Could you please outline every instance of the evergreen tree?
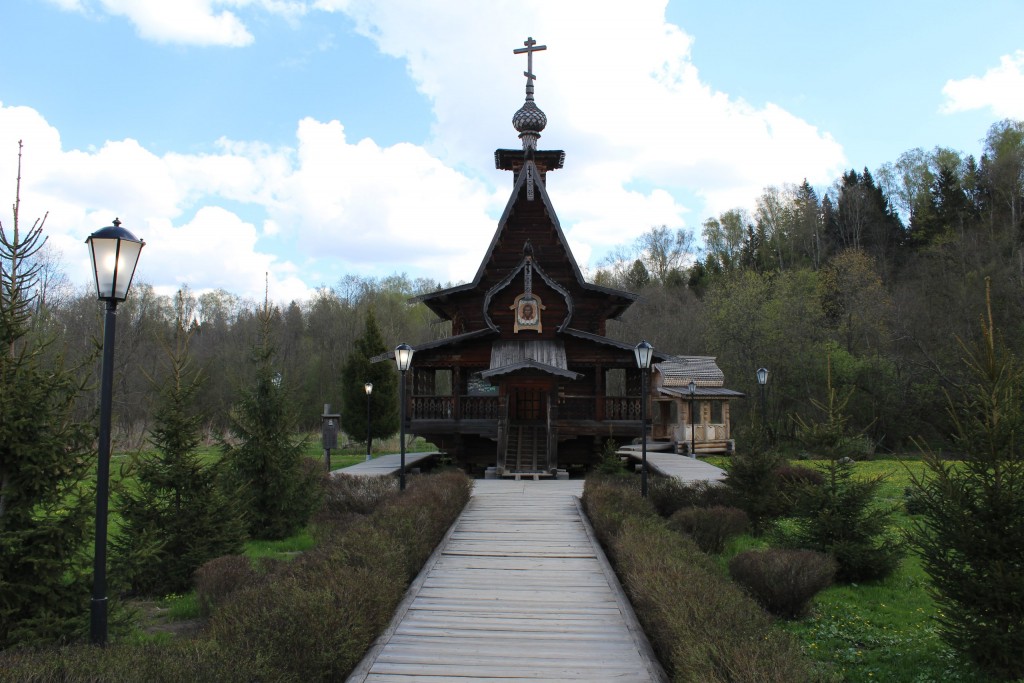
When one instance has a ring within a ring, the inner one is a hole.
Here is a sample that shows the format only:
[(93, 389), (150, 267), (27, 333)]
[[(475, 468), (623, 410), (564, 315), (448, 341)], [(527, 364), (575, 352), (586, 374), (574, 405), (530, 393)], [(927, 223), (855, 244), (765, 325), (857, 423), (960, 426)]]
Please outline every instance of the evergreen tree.
[(781, 534), (784, 543), (795, 547), (827, 553), (833, 556), (838, 564), (837, 580), (850, 582), (885, 578), (897, 568), (904, 552), (899, 542), (889, 534), (895, 508), (877, 504), (878, 490), (885, 477), (858, 478), (854, 476), (854, 461), (848, 456), (861, 454), (863, 438), (850, 435), (847, 426), (849, 418), (845, 411), (851, 392), (840, 398), (833, 386), (830, 355), (827, 372), (828, 404), (812, 399), (812, 403), (824, 416), (824, 420), (808, 420), (796, 415), (797, 436), (804, 445), (828, 457), (828, 463), (821, 469), (825, 479), (824, 485), (809, 484), (802, 487), (795, 502), (795, 524), (791, 530)]
[(34, 330), (38, 273), (31, 260), (45, 242), (43, 232), (46, 216), (24, 231), (19, 223), (21, 145), (12, 232), (8, 232), (0, 222), (0, 650), (14, 644), (69, 640), (84, 634), (89, 608), (90, 529), (93, 485), (87, 481), (96, 461), (87, 455), (95, 437), (91, 427), (73, 419), (73, 404), (83, 388), (76, 372), (64, 368), (60, 353), (53, 351), (54, 338), (41, 338)]
[(831, 554), (838, 564), (837, 580), (851, 582), (882, 579), (888, 576), (898, 567), (904, 551), (898, 540), (889, 534), (895, 508), (880, 506), (877, 501), (878, 489), (885, 477), (859, 478), (854, 477), (854, 461), (845, 457), (834, 457), (822, 468), (826, 483), (821, 486), (810, 484), (804, 486), (797, 499), (795, 509), (795, 523), (792, 529), (782, 534), (784, 544)]
[(252, 537), (262, 539), (279, 539), (294, 534), (307, 523), (321, 496), (321, 473), (315, 462), (302, 456), (303, 443), (297, 440), (297, 418), (281, 376), (275, 369), (276, 348), (272, 340), (273, 310), (266, 299), (258, 312), (259, 336), (251, 355), (255, 375), (251, 386), (243, 391), (229, 418), (229, 432), (234, 442), (223, 442), (224, 453), (239, 489), (238, 494), (244, 510), (249, 533)]
[(371, 362), (372, 358), (385, 354), (387, 350), (372, 307), (367, 311), (364, 333), (357, 340), (342, 369), (342, 404), (341, 423), (344, 430), (352, 439), (361, 440), (367, 435), (367, 398), (364, 387), (366, 382), (373, 383), (373, 390), (369, 398), (370, 426), (371, 439), (380, 439), (389, 437), (397, 432), (399, 427), (397, 374), (393, 362)]
[(996, 338), (990, 299), (980, 338), (975, 344), (960, 343), (969, 377), (956, 401), (949, 397), (949, 411), (954, 427), (954, 439), (965, 455), (961, 463), (947, 462), (934, 453), (925, 453), (926, 475), (914, 481), (921, 515), (911, 531), (925, 570), (932, 579), (934, 596), (941, 609), (938, 620), (942, 637), (953, 647), (962, 652), (991, 674), (1006, 679), (1024, 678), (1024, 456), (1017, 440), (1024, 431), (1024, 366)]
[(178, 291), (175, 301), (175, 326), (170, 343), (163, 343), (167, 364), (167, 377), (159, 387), (159, 400), (155, 413), (155, 425), (150, 438), (156, 454), (138, 454), (133, 463), (136, 476), (133, 485), (120, 487), (117, 506), (124, 522), (113, 544), (115, 573), (119, 573), (133, 592), (154, 595), (188, 591), (194, 571), (209, 559), (242, 551), (245, 530), (237, 504), (225, 490), (221, 475), (221, 463), (207, 464), (197, 451), (201, 441), (202, 417), (195, 400), (202, 384), (201, 373), (192, 366), (189, 345), (195, 327), (191, 324), (193, 312), (185, 292)]

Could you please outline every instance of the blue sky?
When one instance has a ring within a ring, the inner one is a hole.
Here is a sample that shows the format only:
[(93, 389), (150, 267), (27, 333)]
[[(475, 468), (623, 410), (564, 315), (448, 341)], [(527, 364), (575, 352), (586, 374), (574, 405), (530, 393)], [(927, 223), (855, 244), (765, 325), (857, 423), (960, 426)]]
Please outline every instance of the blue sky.
[(267, 274), (272, 298), (287, 302), (348, 275), (381, 276), (399, 273), (451, 282), (473, 277), (508, 195), (512, 179), (493, 168), (493, 149), (520, 146), (509, 119), (523, 101), (525, 58), (511, 53), (530, 35), (549, 48), (535, 56), (536, 96), (549, 121), (539, 147), (567, 151), (566, 168), (549, 175), (548, 189), (574, 252), (585, 269), (655, 224), (699, 230), (703, 220), (732, 207), (751, 207), (763, 188), (808, 180), (822, 191), (847, 168), (874, 169), (911, 148), (945, 146), (978, 156), (987, 127), (1001, 118), (1024, 118), (1024, 2), (863, 1), (858, 3), (762, 2), (492, 0), (488, 2), (403, 0), (6, 0), (0, 4), (4, 51), (0, 66), (0, 193), (13, 199), (18, 139), (24, 140), (22, 220), (45, 214), (52, 245), (74, 282), (86, 283), (85, 236), (117, 217), (146, 242), (138, 276), (168, 294), (182, 284), (259, 298)]

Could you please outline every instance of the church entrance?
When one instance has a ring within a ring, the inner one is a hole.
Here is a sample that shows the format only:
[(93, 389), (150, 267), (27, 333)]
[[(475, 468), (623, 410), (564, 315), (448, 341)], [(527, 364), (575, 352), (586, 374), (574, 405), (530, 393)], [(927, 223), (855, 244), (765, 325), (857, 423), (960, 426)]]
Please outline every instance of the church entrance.
[(506, 388), (508, 412), (507, 425), (507, 435), (504, 457), (504, 470), (506, 474), (543, 473), (550, 471), (549, 458), (549, 440), (548, 409), (552, 384), (548, 380), (534, 381), (517, 380), (514, 384), (510, 383)]

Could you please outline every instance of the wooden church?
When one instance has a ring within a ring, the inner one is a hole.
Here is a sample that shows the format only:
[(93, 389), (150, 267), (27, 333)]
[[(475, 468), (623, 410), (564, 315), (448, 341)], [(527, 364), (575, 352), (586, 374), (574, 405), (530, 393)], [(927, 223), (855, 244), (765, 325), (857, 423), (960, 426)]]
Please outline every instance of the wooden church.
[[(563, 167), (564, 151), (536, 149), (548, 119), (534, 102), (533, 52), (545, 49), (530, 38), (515, 52), (529, 55), (525, 103), (511, 118), (523, 148), (496, 150), (496, 167), (513, 173), (513, 190), (473, 281), (416, 298), (452, 327), (450, 337), (416, 346), (412, 367), (406, 374), (407, 431), (433, 442), (467, 470), (501, 476), (521, 474), (553, 475), (595, 464), (607, 439), (624, 444), (640, 436), (640, 400), (648, 400), (650, 423), (658, 426), (653, 437), (678, 445), (681, 451), (698, 436), (703, 437), (696, 451), (731, 450), (728, 428), (728, 399), (742, 394), (723, 389), (721, 375), (702, 362), (703, 376), (684, 377), (688, 360), (655, 351), (654, 379), (649, 395), (641, 398), (641, 376), (634, 357), (634, 346), (606, 337), (607, 320), (619, 318), (637, 298), (635, 294), (586, 282), (569, 248), (547, 190), (547, 175)], [(700, 432), (689, 423), (695, 396), (680, 392), (680, 383), (694, 380), (701, 385), (701, 417), (706, 403), (710, 420), (716, 400), (725, 407), (716, 413), (725, 429)]]

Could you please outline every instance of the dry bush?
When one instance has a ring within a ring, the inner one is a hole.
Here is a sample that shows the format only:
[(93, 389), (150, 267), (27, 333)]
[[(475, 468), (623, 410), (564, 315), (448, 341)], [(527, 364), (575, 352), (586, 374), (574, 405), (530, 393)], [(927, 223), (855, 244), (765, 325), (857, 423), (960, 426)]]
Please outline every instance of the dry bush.
[(722, 506), (715, 506), (706, 508), (692, 507), (678, 510), (669, 520), (670, 528), (690, 536), (702, 551), (709, 553), (721, 553), (729, 539), (747, 532), (750, 528), (749, 518), (744, 511), (738, 508)]
[(169, 642), (136, 644), (114, 643), (102, 648), (86, 645), (30, 651), (13, 649), (0, 652), (0, 683), (74, 683), (78, 682), (129, 683), (179, 683), (183, 681), (216, 681), (220, 683), (247, 683), (258, 680), (269, 680), (253, 661), (227, 659), (212, 641), (199, 639), (185, 639)]
[(206, 562), (195, 571), (194, 580), (200, 611), (203, 616), (208, 616), (231, 597), (233, 593), (260, 580), (260, 574), (255, 568), (249, 558), (243, 555), (227, 555)]
[(584, 492), (584, 506), (599, 538), (609, 540), (604, 543), (639, 619), (661, 661), (674, 681), (712, 683), (793, 683), (814, 680), (810, 665), (790, 637), (771, 629), (771, 618), (740, 588), (723, 576), (712, 560), (689, 539), (672, 531), (633, 487), (614, 486), (605, 481), (587, 480)]
[(838, 567), (835, 560), (824, 554), (807, 550), (767, 549), (746, 551), (735, 556), (729, 563), (729, 572), (734, 581), (746, 588), (754, 598), (773, 614), (786, 618), (798, 618), (805, 615), (811, 600), (815, 595), (832, 584)]
[(669, 518), (677, 511), (684, 508), (698, 507), (731, 506), (731, 492), (724, 486), (716, 482), (699, 481), (695, 482), (684, 482), (673, 477), (659, 477), (652, 480), (649, 489), (649, 499), (661, 517)]
[(814, 680), (811, 667), (795, 642), (787, 635), (772, 629), (770, 617), (737, 586), (719, 573), (709, 558), (688, 539), (671, 531), (659, 520), (652, 518), (633, 518), (624, 521), (612, 544), (616, 567), (639, 618), (654, 648), (674, 681), (718, 683), (791, 683)]
[(656, 517), (656, 511), (649, 501), (642, 498), (636, 486), (614, 479), (599, 477), (588, 477), (585, 482), (582, 502), (599, 541), (607, 549), (611, 547), (611, 541), (617, 533), (622, 523), (630, 517)]
[(345, 566), (335, 567), (325, 566), (318, 572), (307, 571), (281, 576), (264, 586), (243, 589), (215, 613), (209, 624), (209, 635), (230, 660), (251, 661), (269, 674), (264, 680), (343, 680), (360, 660), (369, 646), (387, 624), (405, 589), (405, 583), (401, 576)]

